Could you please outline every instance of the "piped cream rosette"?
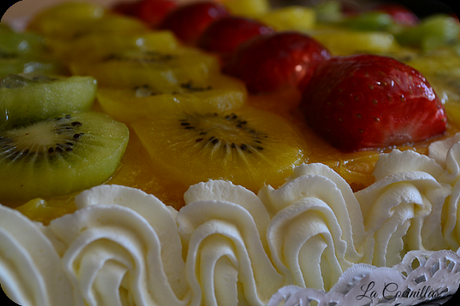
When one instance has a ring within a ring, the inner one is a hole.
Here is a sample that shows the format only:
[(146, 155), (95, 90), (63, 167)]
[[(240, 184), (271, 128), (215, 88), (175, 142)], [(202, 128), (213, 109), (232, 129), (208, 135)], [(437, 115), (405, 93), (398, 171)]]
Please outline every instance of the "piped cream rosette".
[[(153, 196), (132, 188), (113, 185), (97, 186), (76, 196), (77, 212), (53, 220), (47, 227), (31, 221), (13, 209), (0, 205), (0, 281), (9, 298), (22, 305), (121, 305), (151, 306), (162, 305), (182, 306), (197, 305), (265, 305), (283, 288), (310, 288), (320, 292), (351, 292), (348, 282), (380, 267), (397, 267), (413, 251), (429, 254), (441, 250), (457, 250), (460, 245), (459, 207), (460, 189), (460, 134), (450, 139), (433, 143), (428, 157), (411, 151), (401, 152), (397, 150), (381, 156), (375, 170), (376, 183), (354, 194), (346, 182), (329, 168), (319, 163), (299, 166), (280, 188), (265, 186), (257, 194), (226, 181), (210, 181), (191, 186), (184, 196), (186, 206), (179, 211), (167, 206)], [(447, 271), (456, 278), (459, 267)]]

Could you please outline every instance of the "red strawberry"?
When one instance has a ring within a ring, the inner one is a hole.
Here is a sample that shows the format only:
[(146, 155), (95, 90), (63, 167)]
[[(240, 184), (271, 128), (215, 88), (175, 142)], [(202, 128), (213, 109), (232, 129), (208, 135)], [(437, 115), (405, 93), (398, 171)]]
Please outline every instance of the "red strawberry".
[(413, 12), (404, 6), (397, 4), (388, 3), (378, 4), (379, 5), (372, 6), (371, 10), (385, 13), (391, 15), (394, 21), (397, 23), (410, 26), (414, 26), (418, 24), (420, 20)]
[(328, 50), (310, 36), (296, 32), (287, 31), (285, 32), (278, 32), (254, 37), (242, 44), (232, 53), (223, 68), (223, 72), (236, 77), (244, 81), (250, 93), (257, 93), (274, 91), (284, 88), (303, 88), (309, 81), (317, 65), (326, 59), (330, 58), (330, 54)]
[(142, 1), (138, 1), (134, 2), (117, 2), (112, 8), (113, 11), (124, 15), (133, 16), (137, 16)]
[(144, 4), (140, 10), (138, 17), (143, 20), (148, 24), (153, 27), (157, 27), (169, 13), (177, 7), (177, 2), (170, 0), (143, 0)]
[(152, 27), (156, 27), (165, 17), (168, 13), (177, 7), (177, 3), (172, 0), (139, 0), (141, 1), (120, 3), (114, 6), (113, 10), (122, 14), (137, 17), (145, 22)]
[(347, 57), (334, 57), (318, 66), (312, 79), (303, 94), (301, 107), (308, 123), (312, 129), (339, 149), (346, 152), (370, 148), (380, 148), (423, 140), (444, 133), (446, 129), (446, 118), (445, 111), (439, 99), (426, 79), (416, 70), (392, 58), (374, 55), (356, 55)]
[(200, 37), (198, 41), (198, 47), (199, 47), (207, 51), (213, 52), (225, 55), (235, 50), (237, 46), (255, 36), (267, 34), (274, 32), (273, 28), (265, 25), (253, 19), (235, 16), (227, 16), (214, 21), (210, 24)]
[(179, 39), (188, 44), (194, 44), (198, 38), (208, 26), (213, 21), (219, 18), (230, 15), (225, 7), (221, 4), (209, 1), (205, 1), (203, 2), (198, 2), (182, 5), (168, 14), (159, 27), (161, 29), (171, 30)]

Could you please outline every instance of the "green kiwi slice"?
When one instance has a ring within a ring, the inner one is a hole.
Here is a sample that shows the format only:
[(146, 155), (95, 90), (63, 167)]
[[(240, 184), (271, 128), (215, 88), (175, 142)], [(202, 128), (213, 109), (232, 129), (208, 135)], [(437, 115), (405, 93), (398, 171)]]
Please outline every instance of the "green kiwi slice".
[(84, 189), (106, 182), (116, 170), (128, 143), (129, 133), (127, 126), (114, 120), (105, 114), (94, 112), (84, 112), (52, 118), (23, 127), (0, 132), (0, 199), (13, 201), (22, 200), (28, 200), (38, 197), (47, 197), (66, 194)]
[(95, 79), (91, 77), (82, 77), (78, 76), (66, 77), (55, 77), (39, 74), (10, 74), (5, 77), (0, 79), (0, 128), (11, 127), (41, 120), (62, 114), (80, 111), (88, 111), (92, 106), (96, 96), (97, 88), (97, 83)]
[(5, 30), (0, 32), (0, 53), (5, 54), (29, 55), (36, 53), (43, 53), (47, 51), (47, 49), (44, 42), (44, 38), (41, 36), (31, 32), (23, 32), (21, 33), (13, 31), (7, 31)]
[(66, 66), (62, 63), (56, 60), (50, 59), (46, 57), (40, 56), (39, 57), (33, 56), (20, 56), (16, 54), (4, 54), (0, 53), (0, 79), (10, 74), (31, 73), (51, 74), (56, 75), (61, 75), (68, 74), (68, 70)]

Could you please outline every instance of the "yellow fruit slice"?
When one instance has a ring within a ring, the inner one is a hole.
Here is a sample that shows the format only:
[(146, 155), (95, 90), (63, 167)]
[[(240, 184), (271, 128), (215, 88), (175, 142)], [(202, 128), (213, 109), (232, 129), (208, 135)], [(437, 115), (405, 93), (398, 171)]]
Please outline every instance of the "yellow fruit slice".
[(318, 29), (310, 32), (311, 35), (320, 42), (334, 55), (349, 55), (357, 53), (381, 53), (398, 51), (399, 45), (392, 34), (384, 32), (360, 31), (349, 30), (329, 28), (324, 29)]
[(271, 26), (276, 30), (280, 31), (289, 30), (295, 30), (302, 31), (311, 29), (314, 27), (316, 19), (316, 14), (313, 9), (301, 6), (290, 6), (272, 10), (256, 18), (265, 24)]
[(121, 160), (122, 165), (107, 183), (126, 186), (140, 189), (147, 193), (154, 195), (167, 205), (171, 206), (178, 210), (185, 205), (183, 195), (190, 186), (177, 182), (175, 178), (162, 175), (156, 171), (150, 158), (148, 153), (137, 136), (135, 132), (131, 131), (128, 145), (126, 151)]
[(207, 86), (209, 76), (219, 73), (219, 64), (217, 59), (200, 51), (186, 48), (179, 48), (179, 49), (166, 53), (155, 51), (127, 51), (111, 54), (99, 61), (83, 63), (73, 62), (69, 65), (73, 74), (80, 75), (92, 76), (96, 78), (101, 86), (124, 87), (132, 88), (141, 84), (146, 84), (155, 90), (160, 90), (172, 92), (182, 83), (186, 83), (192, 80), (196, 86)]
[(265, 184), (276, 186), (283, 184), (286, 177), (290, 175), (293, 167), (305, 162), (308, 155), (305, 143), (295, 130), (281, 117), (249, 106), (237, 110), (223, 113), (190, 113), (185, 111), (174, 114), (159, 116), (154, 120), (148, 120), (132, 123), (132, 127), (149, 154), (157, 172), (168, 175), (188, 185), (211, 179), (224, 179), (257, 192)]
[(51, 40), (49, 44), (55, 54), (60, 58), (67, 61), (76, 61), (78, 62), (95, 60), (104, 57), (111, 53), (118, 52), (121, 50), (138, 50), (142, 51), (151, 50), (166, 53), (171, 51), (177, 49), (179, 44), (173, 33), (169, 31), (151, 31), (143, 33), (135, 34), (129, 32), (111, 33), (103, 33), (95, 32), (75, 38), (70, 42), (67, 40)]
[(427, 74), (450, 75), (458, 77), (460, 76), (460, 56), (457, 51), (453, 48), (442, 48), (426, 53), (417, 53), (413, 52), (410, 57), (403, 62), (418, 70), (423, 74)]
[(95, 4), (83, 2), (66, 2), (44, 10), (33, 18), (28, 25), (28, 29), (42, 34), (44, 35), (65, 38), (74, 36), (74, 25), (82, 26), (93, 21), (100, 19), (106, 14), (106, 9), (102, 6)]
[(245, 102), (247, 95), (245, 84), (238, 79), (220, 74), (216, 74), (209, 81), (208, 85), (201, 87), (197, 87), (191, 82), (179, 84), (173, 91), (165, 91), (163, 87), (156, 90), (151, 88), (147, 85), (142, 84), (133, 88), (119, 88), (103, 87), (99, 88), (97, 96), (98, 101), (104, 110), (106, 112), (116, 119), (125, 122), (131, 122), (143, 118), (150, 118), (158, 116), (158, 114), (169, 112), (175, 112), (185, 109), (196, 112), (223, 112), (241, 107)]
[(237, 15), (251, 17), (257, 16), (266, 13), (270, 10), (270, 4), (268, 0), (222, 0), (222, 2), (232, 15)]

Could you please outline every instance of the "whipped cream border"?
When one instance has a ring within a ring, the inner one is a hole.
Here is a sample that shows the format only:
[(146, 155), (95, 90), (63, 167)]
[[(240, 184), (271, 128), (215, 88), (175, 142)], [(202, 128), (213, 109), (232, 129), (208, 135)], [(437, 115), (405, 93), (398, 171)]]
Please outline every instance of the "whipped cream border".
[(432, 143), (427, 157), (411, 151), (395, 151), (381, 155), (374, 172), (377, 182), (355, 194), (344, 179), (324, 164), (305, 164), (295, 168), (285, 184), (277, 188), (265, 185), (257, 194), (227, 181), (208, 181), (191, 186), (184, 196), (186, 205), (179, 211), (167, 206), (154, 196), (126, 186), (103, 185), (84, 191), (76, 197), (77, 211), (54, 220), (47, 226), (30, 220), (16, 210), (0, 205), (0, 284), (12, 300), (21, 305), (134, 305), (139, 306), (162, 305), (268, 305), (309, 305), (310, 301), (340, 305), (409, 305), (455, 293), (460, 285), (460, 225), (458, 221), (460, 192), (460, 133), (449, 139)]

